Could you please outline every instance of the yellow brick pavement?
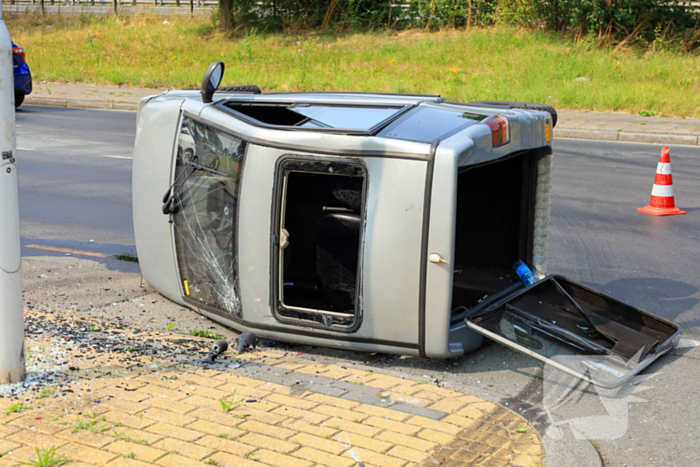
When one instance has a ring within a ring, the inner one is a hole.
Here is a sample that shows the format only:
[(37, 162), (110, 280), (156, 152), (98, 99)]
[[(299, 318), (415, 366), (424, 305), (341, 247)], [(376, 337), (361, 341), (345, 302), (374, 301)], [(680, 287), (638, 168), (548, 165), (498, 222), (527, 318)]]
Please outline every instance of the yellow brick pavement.
[[(13, 467), (37, 460), (37, 450), (56, 448), (56, 456), (62, 455), (69, 460), (68, 466), (144, 467), (150, 464), (165, 467), (203, 466), (346, 467), (410, 467), (420, 465), (464, 465), (529, 467), (541, 465), (544, 456), (541, 438), (522, 418), (500, 406), (471, 395), (380, 374), (323, 364), (270, 351), (256, 351), (239, 356), (245, 360), (303, 374), (361, 383), (368, 397), (389, 394), (389, 399), (413, 404), (448, 413), (439, 420), (388, 408), (294, 388), (225, 371), (212, 370), (144, 357), (115, 356), (111, 359), (82, 360), (81, 372), (62, 382), (63, 393), (40, 398), (37, 391), (25, 393), (12, 400), (0, 400), (0, 467)], [(42, 337), (30, 336), (34, 355), (41, 352)], [(227, 412), (220, 401), (224, 398), (234, 404)], [(105, 365), (115, 369), (105, 375)], [(148, 337), (158, 340), (157, 332)]]

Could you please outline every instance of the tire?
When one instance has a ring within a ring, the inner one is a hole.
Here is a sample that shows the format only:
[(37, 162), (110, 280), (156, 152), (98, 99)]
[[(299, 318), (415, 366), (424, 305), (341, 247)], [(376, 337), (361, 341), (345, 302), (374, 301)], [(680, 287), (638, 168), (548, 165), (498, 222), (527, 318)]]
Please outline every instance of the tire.
[(25, 95), (22, 91), (15, 89), (15, 107), (16, 109), (20, 107), (24, 101)]
[(532, 103), (519, 102), (505, 101), (473, 101), (466, 104), (469, 105), (488, 107), (495, 107), (509, 109), (520, 109), (542, 111), (550, 113), (552, 117), (552, 126), (555, 127), (557, 123), (558, 118), (556, 110), (551, 105)]
[(243, 93), (262, 94), (261, 89), (256, 85), (239, 85), (237, 86), (226, 86), (218, 88), (217, 92), (232, 92)]
[[(224, 92), (243, 93), (258, 94), (262, 94), (261, 89), (256, 85), (239, 85), (235, 86), (227, 86), (219, 87), (216, 92)], [(184, 89), (191, 91), (197, 91), (200, 89)]]

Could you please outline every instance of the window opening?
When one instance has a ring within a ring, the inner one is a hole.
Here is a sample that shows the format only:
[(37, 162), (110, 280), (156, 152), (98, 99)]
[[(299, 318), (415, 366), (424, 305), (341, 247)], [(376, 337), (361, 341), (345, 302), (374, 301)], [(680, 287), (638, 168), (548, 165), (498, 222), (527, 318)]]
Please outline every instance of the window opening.
[(311, 162), (307, 160), (287, 160), (280, 167), (280, 178), (282, 182), (281, 205), (278, 234), (279, 244), (278, 271), (278, 318), (309, 321), (327, 326), (349, 327), (357, 322), (361, 241), (364, 215), (365, 172), (363, 167), (355, 164), (332, 162)]
[(368, 131), (390, 120), (410, 106), (358, 106), (300, 103), (254, 103), (226, 102), (224, 106), (257, 122), (268, 125), (292, 127), (361, 130)]

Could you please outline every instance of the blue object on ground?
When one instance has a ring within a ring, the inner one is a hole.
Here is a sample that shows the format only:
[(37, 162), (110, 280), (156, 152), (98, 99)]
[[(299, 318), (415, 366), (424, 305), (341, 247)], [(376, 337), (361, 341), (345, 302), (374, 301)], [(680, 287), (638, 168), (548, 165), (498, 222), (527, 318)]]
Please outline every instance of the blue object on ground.
[(529, 267), (521, 260), (518, 260), (513, 263), (513, 268), (518, 276), (525, 285), (529, 286), (535, 283), (536, 281)]

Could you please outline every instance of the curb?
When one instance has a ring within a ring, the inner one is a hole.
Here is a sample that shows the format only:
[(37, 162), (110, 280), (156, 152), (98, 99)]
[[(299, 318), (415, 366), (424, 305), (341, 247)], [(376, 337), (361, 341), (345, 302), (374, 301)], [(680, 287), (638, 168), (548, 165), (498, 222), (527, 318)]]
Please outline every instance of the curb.
[(26, 105), (64, 107), (90, 109), (109, 110), (136, 111), (139, 104), (102, 101), (75, 100), (73, 99), (62, 99), (35, 97), (26, 97), (24, 103)]
[[(597, 130), (567, 129), (554, 129), (554, 137), (562, 139), (572, 139), (602, 141), (613, 141), (635, 143), (668, 144), (694, 146), (700, 146), (700, 136), (671, 134), (618, 132)], [(107, 110), (136, 111), (139, 104), (102, 101), (96, 101), (34, 97), (28, 97), (24, 99), (26, 105), (48, 106)]]
[(600, 141), (612, 141), (638, 143), (667, 144), (695, 146), (700, 146), (700, 137), (691, 135), (687, 135), (651, 133), (638, 133), (595, 130), (569, 129), (554, 129), (554, 137), (564, 139), (576, 139)]

